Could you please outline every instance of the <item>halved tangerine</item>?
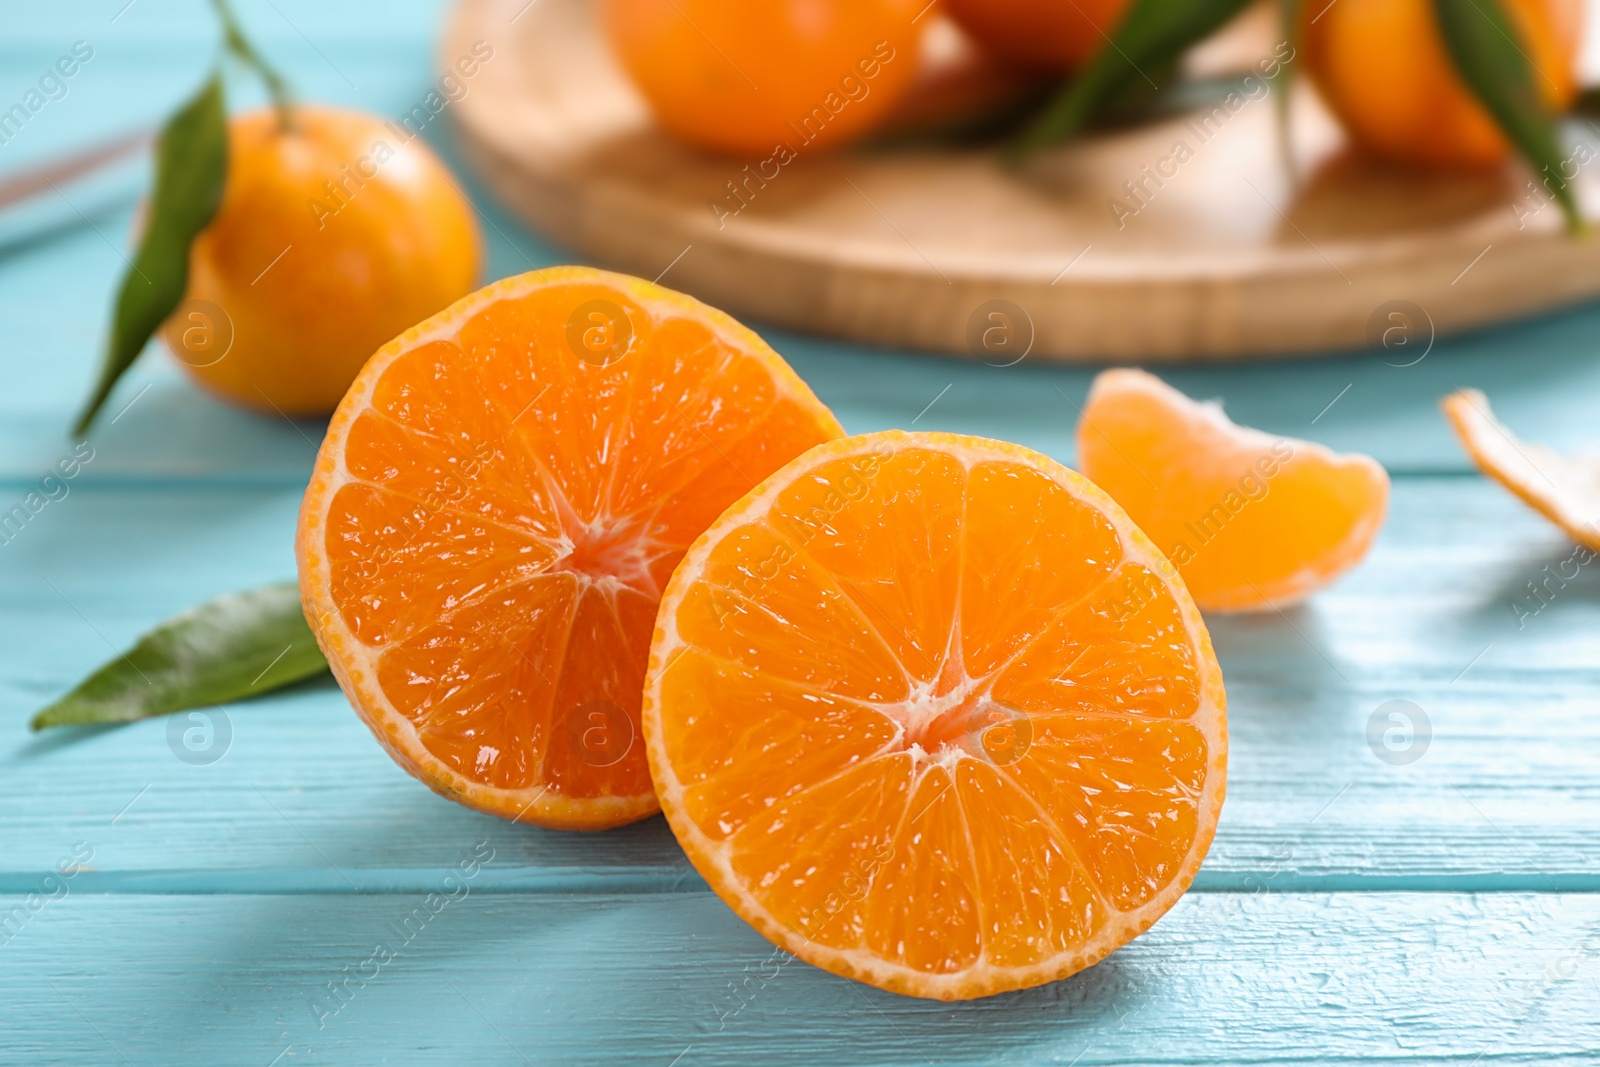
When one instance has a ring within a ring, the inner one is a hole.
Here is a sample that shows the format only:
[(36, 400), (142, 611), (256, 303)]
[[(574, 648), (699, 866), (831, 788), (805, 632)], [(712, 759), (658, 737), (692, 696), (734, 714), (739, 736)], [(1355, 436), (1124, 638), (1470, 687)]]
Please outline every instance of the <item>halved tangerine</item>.
[(886, 432), (826, 443), (788, 464), (726, 512), (689, 550), (663, 596), (645, 688), (643, 724), (652, 773), (669, 823), (692, 862), (723, 900), (777, 946), (824, 969), (900, 993), (951, 1001), (1057, 980), (1090, 965), (1151, 926), (1188, 888), (1211, 842), (1225, 792), (1226, 728), (1223, 680), (1200, 614), (1156, 547), (1102, 490), (1052, 460), (1018, 446), (951, 434)]
[(603, 828), (642, 818), (657, 809), (638, 732), (640, 695), (659, 594), (686, 548), (728, 505), (789, 459), (842, 433), (835, 419), (770, 347), (729, 317), (681, 294), (627, 276), (571, 267), (536, 271), (489, 285), (390, 342), (372, 357), (334, 414), (303, 502), (297, 549), (306, 614), (336, 675), (357, 711), (400, 765), (440, 793), (478, 810), (558, 828)]

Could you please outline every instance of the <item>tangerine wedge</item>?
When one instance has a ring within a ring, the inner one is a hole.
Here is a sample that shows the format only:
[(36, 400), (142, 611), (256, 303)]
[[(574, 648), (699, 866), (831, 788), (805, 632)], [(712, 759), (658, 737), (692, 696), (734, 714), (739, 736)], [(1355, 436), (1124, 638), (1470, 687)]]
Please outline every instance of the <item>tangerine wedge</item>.
[(1206, 629), (1180, 578), (1167, 578), (1163, 556), (1104, 492), (1054, 461), (1019, 446), (948, 434), (887, 432), (829, 442), (792, 461), (726, 512), (689, 550), (663, 596), (646, 679), (643, 724), (652, 773), (668, 821), (690, 860), (724, 901), (778, 947), (821, 968), (900, 993), (952, 1001), (1037, 985), (1084, 969), (1148, 928), (1185, 892), (1209, 847), (1223, 800), (1226, 757), (1225, 689)]
[(1600, 456), (1562, 456), (1548, 447), (1518, 439), (1495, 417), (1486, 396), (1477, 389), (1463, 389), (1441, 400), (1441, 406), (1461, 442), (1479, 470), (1496, 481), (1563, 530), (1578, 543), (1600, 553)]
[(1150, 374), (1130, 368), (1103, 371), (1092, 385), (1078, 429), (1079, 469), (1112, 496), (1172, 560), (1201, 610), (1223, 612), (1272, 609), (1298, 602), (1360, 562), (1372, 545), (1387, 513), (1388, 475), (1378, 461), (1361, 454), (1339, 454), (1309, 441), (1274, 436), (1232, 423), (1216, 403), (1197, 403)]
[(728, 505), (787, 460), (842, 433), (835, 419), (776, 353), (747, 328), (691, 298), (633, 278), (582, 268), (554, 268), (505, 279), (471, 295), (385, 345), (368, 362), (334, 414), (303, 502), (296, 550), (306, 615), (341, 685), (362, 718), (399, 765), (440, 793), (475, 809), (556, 828), (599, 829), (639, 819), (658, 809), (639, 735), (640, 696), (659, 595), (685, 549)]

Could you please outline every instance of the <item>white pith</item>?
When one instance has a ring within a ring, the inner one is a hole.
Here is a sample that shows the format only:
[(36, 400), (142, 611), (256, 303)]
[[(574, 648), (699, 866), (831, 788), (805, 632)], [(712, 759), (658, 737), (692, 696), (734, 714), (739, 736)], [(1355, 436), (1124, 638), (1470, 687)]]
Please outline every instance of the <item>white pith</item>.
[[(362, 413), (372, 409), (377, 382), (396, 358), (433, 341), (455, 341), (465, 323), (497, 301), (518, 298), (548, 286), (603, 281), (631, 294), (643, 310), (664, 314), (694, 306), (696, 319), (733, 351), (771, 352), (757, 335), (722, 313), (640, 279), (581, 268), (550, 268), (504, 279), (474, 293), (386, 344), (370, 359), (333, 416), (305, 496), (297, 545), (305, 610), (319, 620), (314, 628), (332, 669), (357, 712), (392, 757), (411, 774), (453, 800), (471, 795), (472, 805), (505, 817), (556, 826), (633, 821), (658, 809), (654, 790), (634, 796), (566, 797), (545, 786), (509, 789), (490, 786), (462, 775), (427, 749), (415, 724), (394, 706), (377, 682), (377, 666), (384, 647), (365, 644), (349, 629), (331, 596), (331, 569), (320, 542), (307, 547), (306, 530), (322, 536), (331, 504), (343, 486), (357, 482), (344, 463), (344, 445), (351, 427)], [(619, 524), (636, 523), (649, 530), (649, 519), (600, 517), (584, 524), (568, 513), (561, 537), (546, 541), (557, 553), (540, 577), (562, 572), (613, 599), (625, 588), (657, 594), (649, 568), (656, 542), (642, 536), (615, 557), (614, 572), (605, 575), (560, 566), (577, 548), (569, 530), (574, 526), (601, 537)], [(773, 353), (772, 380), (775, 400), (790, 399), (808, 408), (819, 407), (809, 388)], [(557, 484), (547, 476), (545, 488), (559, 508), (572, 512)]]
[[(1197, 806), (1195, 839), (1179, 870), (1188, 873), (1167, 883), (1141, 906), (1122, 913), (1102, 900), (1107, 920), (1086, 944), (1023, 968), (992, 963), (984, 951), (971, 966), (953, 974), (930, 974), (860, 949), (840, 949), (813, 942), (776, 920), (750, 891), (731, 863), (732, 844), (711, 838), (685, 814), (683, 785), (667, 758), (660, 719), (662, 675), (686, 646), (679, 633), (675, 609), (683, 593), (703, 577), (711, 549), (724, 534), (770, 512), (775, 499), (788, 486), (824, 464), (865, 450), (860, 438), (821, 445), (779, 471), (729, 511), (691, 547), (669, 584), (658, 619), (644, 701), (643, 718), (652, 774), (666, 814), (689, 856), (715, 890), (770, 940), (810, 963), (901, 993), (944, 999), (979, 996), (1030, 986), (1059, 978), (1092, 964), (1145, 929), (1169, 909), (1187, 887), (1212, 838), (1224, 795), (1226, 752), (1225, 694), (1203, 623), (1171, 565), (1105, 493), (1046, 458), (1017, 446), (949, 435), (889, 433), (871, 438), (949, 455), (969, 470), (974, 461), (1002, 461), (1031, 467), (1108, 516), (1125, 549), (1122, 564), (1139, 563), (1171, 579), (1200, 673), (1200, 706), (1188, 720), (1205, 736), (1208, 758), (1205, 801)], [(935, 765), (953, 769), (963, 760), (978, 758), (960, 745), (944, 744), (930, 752), (909, 738), (940, 715), (980, 692), (992, 676), (973, 680), (963, 669), (956, 687), (939, 697), (932, 682), (923, 684), (897, 707), (874, 705), (901, 724), (896, 737), (872, 759), (910, 759), (917, 775), (908, 794)]]

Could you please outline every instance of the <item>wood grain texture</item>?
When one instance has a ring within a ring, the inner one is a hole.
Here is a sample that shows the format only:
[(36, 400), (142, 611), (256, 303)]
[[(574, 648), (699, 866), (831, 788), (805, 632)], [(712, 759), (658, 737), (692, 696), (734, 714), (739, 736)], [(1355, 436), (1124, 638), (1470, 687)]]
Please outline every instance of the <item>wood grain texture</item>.
[[(610, 1063), (915, 1064), (1354, 1063), (1562, 1065), (1595, 1062), (1600, 853), (1594, 768), (1600, 764), (1600, 587), (1588, 569), (1519, 630), (1510, 605), (1568, 551), (1559, 534), (1467, 470), (1433, 403), (1459, 384), (1484, 387), (1513, 428), (1564, 448), (1593, 447), (1597, 305), (1516, 327), (1441, 340), (1423, 362), (1402, 370), (1366, 352), (1311, 362), (1173, 368), (1163, 373), (1191, 395), (1222, 398), (1238, 420), (1375, 454), (1397, 475), (1393, 515), (1372, 560), (1289, 618), (1212, 620), (1233, 702), (1230, 800), (1198, 887), (1152, 932), (1079, 978), (1017, 996), (955, 1007), (905, 1001), (793, 964), (769, 982), (768, 947), (700, 885), (659, 820), (595, 837), (547, 833), (476, 815), (427, 793), (386, 759), (334, 689), (313, 689), (228, 708), (232, 746), (216, 765), (191, 766), (174, 758), (163, 722), (38, 739), (25, 734), (26, 716), (156, 619), (218, 592), (288, 576), (292, 521), (321, 427), (239, 414), (191, 390), (158, 351), (148, 354), (111, 403), (124, 416), (95, 435), (96, 459), (0, 553), (0, 1064)], [(66, 191), (72, 202), (0, 217), (0, 505), (20, 500), (71, 445), (63, 431), (90, 380), (140, 174)], [(92, 39), (96, 60), (0, 154), (0, 167), (21, 165), (145, 123), (192, 90), (212, 60), (215, 29), (186, 6), (118, 0), (82, 0), (15, 11), (0, 46), (0, 71), (20, 93), (75, 38)], [(836, 343), (762, 327), (853, 432), (908, 424), (1015, 439), (1066, 460), (1091, 369), (1023, 363), (1006, 369)], [(382, 5), (242, 0), (241, 17), (305, 96), (403, 116), (432, 84), (440, 0)], [(496, 856), (382, 974), (319, 1031), (310, 998), (362, 961), (480, 841)], [(1365, 743), (1373, 707), (1395, 697), (1422, 704), (1436, 728), (1429, 752), (1409, 767), (1379, 763)], [(478, 195), (491, 278), (574, 259)], [(8, 917), (80, 841), (95, 853), (61, 898), (18, 925)], [(443, 136), (451, 109), (427, 133), (475, 195), (480, 191)]]
[[(1466, 471), (1471, 467), (1434, 405), (1458, 386), (1482, 387), (1508, 425), (1526, 436), (1569, 451), (1593, 446), (1593, 398), (1600, 390), (1600, 362), (1594, 358), (1594, 338), (1600, 331), (1600, 304), (1519, 326), (1441, 340), (1421, 363), (1403, 368), (1386, 364), (1381, 353), (1352, 353), (1324, 360), (1162, 368), (1163, 377), (1192, 396), (1218, 399), (1242, 423), (1374, 455), (1394, 474)], [(1096, 369), (1045, 364), (1030, 356), (1014, 368), (851, 346), (755, 324), (853, 432), (908, 426), (1002, 437), (1072, 462), (1077, 417)], [(8, 387), (0, 395), (0, 502), (9, 507), (73, 446), (65, 435), (94, 371), (103, 322), (96, 310), (109, 296), (120, 261), (99, 232), (79, 221), (75, 228), (9, 257), (0, 237), (0, 314), (6, 323)], [(108, 406), (112, 418), (94, 434), (95, 456), (81, 480), (205, 488), (241, 485), (303, 487), (322, 424), (242, 414), (192, 388), (160, 348), (151, 348), (122, 384)], [(491, 278), (570, 261), (573, 255), (530, 236), (485, 198), (482, 202)], [(132, 200), (93, 224), (114, 240), (127, 231)], [(338, 62), (364, 83), (383, 74), (341, 55)], [(159, 95), (171, 80), (140, 66), (149, 96)]]
[[(5, 1065), (201, 1062), (217, 1067), (294, 1063), (618, 1064), (654, 1067), (762, 1063), (910, 1065), (1350, 1063), (1566, 1065), (1591, 1062), (1600, 1049), (1596, 979), (1600, 896), (1387, 894), (1189, 895), (1149, 932), (1096, 967), (1056, 984), (961, 1005), (921, 1001), (882, 992), (773, 955), (771, 947), (710, 894), (658, 894), (581, 899), (478, 895), (469, 880), (427, 889), (457, 898), (429, 912), (423, 893), (363, 897), (250, 896), (97, 898), (74, 893), (44, 906), (0, 951)], [(327, 989), (353, 973), (351, 981), (341, 1001)], [(397, 957), (368, 965), (380, 945)], [(396, 931), (420, 908), (409, 937)]]
[[(1372, 557), (1346, 581), (1286, 615), (1216, 617), (1210, 623), (1230, 695), (1230, 796), (1198, 889), (1282, 888), (1600, 889), (1600, 784), (1592, 773), (1600, 748), (1600, 675), (1591, 638), (1600, 622), (1600, 573), (1587, 569), (1520, 625), (1512, 604), (1532, 604), (1524, 586), (1572, 552), (1558, 531), (1479, 477), (1402, 478), (1395, 485), (1392, 514)], [(293, 572), (289, 543), (298, 501), (297, 489), (86, 485), (41, 514), (4, 552), (0, 599), (13, 619), (9, 668), (0, 680), (0, 722), (11, 724), (0, 760), (8, 787), (0, 806), (0, 891), (25, 886), (77, 840), (98, 850), (85, 887), (103, 892), (343, 892), (413, 888), (455, 853), (465, 836), (487, 835), (505, 858), (489, 880), (498, 889), (542, 892), (699, 887), (660, 820), (597, 836), (545, 832), (473, 814), (428, 792), (390, 763), (335, 689), (325, 685), (230, 707), (231, 747), (215, 765), (188, 766), (169, 747), (170, 720), (27, 737), (26, 717), (155, 620), (216, 592), (278, 579)], [(1383, 764), (1368, 745), (1368, 722), (1379, 705), (1398, 698), (1420, 704), (1433, 724), (1431, 747), (1412, 765)]]
[[(1296, 182), (1280, 167), (1273, 103), (1263, 96), (1200, 127), (1193, 115), (1052, 150), (1020, 172), (1003, 168), (994, 152), (923, 150), (814, 156), (797, 132), (789, 146), (800, 158), (749, 180), (743, 168), (763, 160), (706, 156), (663, 134), (605, 46), (589, 0), (546, 0), (524, 11), (525, 0), (462, 0), (444, 31), (439, 53), (445, 65), (484, 40), (500, 51), (458, 113), (466, 151), (487, 184), (526, 221), (588, 257), (649, 278), (671, 265), (674, 284), (732, 313), (860, 341), (942, 350), (1002, 364), (1014, 356), (975, 346), (968, 325), (985, 302), (1005, 299), (1023, 310), (1035, 355), (1052, 360), (1226, 360), (1360, 345), (1377, 308), (1400, 298), (1421, 306), (1437, 330), (1452, 332), (1600, 293), (1600, 255), (1592, 243), (1568, 239), (1555, 208), (1518, 215), (1527, 176), (1519, 167), (1477, 175), (1420, 175), (1348, 159), (1338, 130), (1309, 92), (1296, 98)], [(1240, 56), (1244, 68), (1275, 50), (1270, 31)], [(1577, 183), (1592, 201), (1600, 182), (1582, 172)]]
[[(1593, 356), (1600, 304), (1516, 326), (1439, 340), (1423, 362), (1402, 369), (1383, 353), (1358, 351), (1323, 360), (1162, 368), (1163, 377), (1193, 396), (1221, 399), (1236, 420), (1275, 432), (1314, 438), (1338, 449), (1370, 452), (1396, 474), (1470, 470), (1468, 462), (1434, 407), (1438, 398), (1463, 385), (1484, 388), (1510, 427), (1569, 451), (1593, 442), (1593, 397), (1600, 388), (1600, 363)], [(112, 245), (128, 231), (137, 181), (104, 211), (79, 189), (66, 190), (88, 215), (89, 224), (60, 204), (73, 226), (47, 231), (39, 243), (9, 244), (0, 233), (0, 316), (6, 324), (6, 389), (0, 389), (0, 490), (12, 504), (73, 446), (65, 434), (94, 373), (104, 321), (101, 313), (122, 264)], [(888, 349), (865, 349), (757, 324), (851, 432), (906, 426), (1004, 437), (1071, 463), (1077, 415), (1096, 369), (1046, 364), (1032, 356), (1009, 369)], [(93, 440), (98, 453), (81, 478), (143, 484), (303, 486), (322, 425), (241, 414), (189, 386), (165, 352), (153, 346), (119, 387)], [(100, 92), (88, 81), (73, 88), (99, 122), (113, 128), (138, 121), (147, 101), (179, 96), (200, 74), (148, 47), (123, 56), (108, 43), (96, 57), (128, 93)], [(574, 255), (520, 229), (511, 217), (481, 197), (490, 278), (574, 260)], [(414, 81), (398, 79), (388, 53), (365, 45), (340, 51), (338, 66), (373, 92), (378, 114), (398, 113), (419, 90)], [(66, 152), (82, 137), (66, 123), (30, 125), (27, 136)], [(437, 147), (456, 163), (442, 130), (429, 130)]]

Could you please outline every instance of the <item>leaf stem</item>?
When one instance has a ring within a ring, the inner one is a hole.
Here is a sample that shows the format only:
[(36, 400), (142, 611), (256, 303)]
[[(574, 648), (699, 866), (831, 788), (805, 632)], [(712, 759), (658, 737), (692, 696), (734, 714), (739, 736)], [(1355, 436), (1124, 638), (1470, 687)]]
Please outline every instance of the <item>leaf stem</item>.
[(280, 130), (287, 131), (294, 128), (294, 108), (293, 95), (285, 79), (265, 59), (244, 34), (228, 0), (211, 0), (222, 27), (225, 49), (254, 72), (263, 80), (279, 118)]

